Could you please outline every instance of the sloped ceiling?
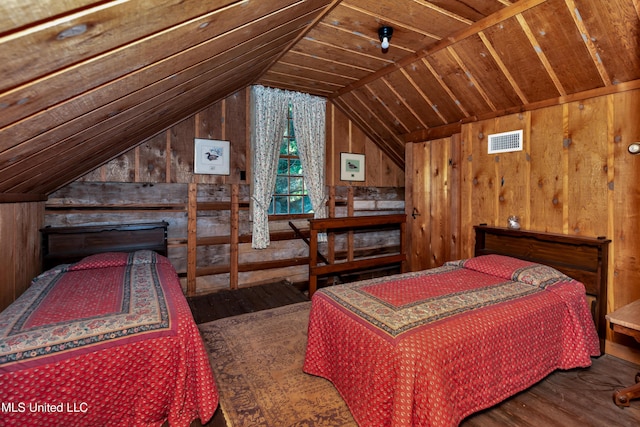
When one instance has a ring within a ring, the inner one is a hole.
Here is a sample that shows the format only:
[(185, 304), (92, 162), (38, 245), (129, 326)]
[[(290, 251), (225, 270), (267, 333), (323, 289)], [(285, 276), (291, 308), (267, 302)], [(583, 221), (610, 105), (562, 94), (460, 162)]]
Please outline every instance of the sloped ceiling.
[[(259, 84), (325, 96), (351, 118), (397, 165), (404, 166), (404, 143), (458, 133), (461, 123), (560, 102), (575, 96), (592, 96), (640, 87), (640, 7), (637, 0), (247, 0), (241, 1), (219, 0), (3, 0), (0, 9), (0, 201), (41, 200), (51, 192), (163, 130), (249, 84)], [(383, 52), (376, 32), (383, 24), (395, 28), (389, 50)]]

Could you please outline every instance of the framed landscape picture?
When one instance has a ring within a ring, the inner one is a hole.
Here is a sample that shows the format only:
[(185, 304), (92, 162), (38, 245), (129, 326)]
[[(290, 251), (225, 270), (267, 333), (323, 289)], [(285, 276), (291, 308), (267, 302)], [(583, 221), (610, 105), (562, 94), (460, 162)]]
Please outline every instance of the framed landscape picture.
[(340, 160), (341, 167), (340, 172), (340, 179), (344, 181), (365, 181), (365, 154), (344, 153), (340, 153)]
[(195, 144), (194, 173), (199, 174), (208, 174), (229, 175), (229, 161), (230, 145), (229, 141), (203, 139), (195, 138)]

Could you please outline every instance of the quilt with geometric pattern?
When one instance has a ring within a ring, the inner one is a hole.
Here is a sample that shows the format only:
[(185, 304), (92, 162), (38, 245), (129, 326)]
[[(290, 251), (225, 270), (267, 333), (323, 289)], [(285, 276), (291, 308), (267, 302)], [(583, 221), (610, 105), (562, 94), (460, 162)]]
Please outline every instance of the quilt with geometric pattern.
[(547, 266), (500, 255), (487, 255), (448, 263), (438, 268), (324, 288), (315, 293), (312, 299), (304, 372), (329, 379), (342, 395), (359, 425), (394, 426), (456, 426), (468, 415), (491, 406), (539, 381), (554, 370), (590, 366), (592, 357), (600, 354), (598, 337), (587, 303), (584, 285)]
[(218, 403), (218, 394), (205, 349), (183, 293), (175, 270), (168, 259), (151, 251), (139, 251), (132, 253), (108, 253), (89, 256), (78, 263), (59, 266), (38, 276), (21, 296), (0, 315), (0, 425), (58, 425), (63, 426), (111, 425), (134, 426), (159, 425), (168, 419), (171, 425), (188, 426), (195, 417), (205, 421), (212, 416)]

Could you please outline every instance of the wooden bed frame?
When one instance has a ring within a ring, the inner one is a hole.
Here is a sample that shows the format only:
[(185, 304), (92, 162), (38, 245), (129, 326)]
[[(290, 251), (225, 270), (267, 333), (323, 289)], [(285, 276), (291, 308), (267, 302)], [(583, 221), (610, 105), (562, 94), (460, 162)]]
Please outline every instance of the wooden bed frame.
[(603, 237), (594, 238), (528, 231), (516, 230), (506, 228), (492, 227), (483, 224), (474, 227), (476, 236), (475, 247), (475, 256), (490, 254), (498, 254), (511, 256), (550, 266), (579, 281), (584, 284), (592, 313), (600, 341), (601, 352), (604, 353), (604, 345), (606, 334), (606, 309), (608, 265), (608, 247), (610, 240)]
[(67, 227), (46, 227), (41, 229), (42, 237), (42, 266), (44, 271), (57, 265), (75, 262), (89, 255), (106, 252), (132, 252), (138, 250), (147, 249), (155, 251), (162, 255), (167, 256), (167, 222), (156, 222), (152, 223), (144, 223)]

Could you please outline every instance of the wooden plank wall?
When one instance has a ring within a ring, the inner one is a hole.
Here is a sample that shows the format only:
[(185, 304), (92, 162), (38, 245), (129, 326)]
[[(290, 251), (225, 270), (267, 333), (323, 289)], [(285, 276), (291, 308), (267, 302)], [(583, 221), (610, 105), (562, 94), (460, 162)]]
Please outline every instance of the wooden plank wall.
[[(474, 242), (473, 225), (483, 223), (506, 227), (509, 215), (519, 215), (523, 229), (584, 236), (605, 236), (610, 239), (608, 313), (640, 297), (640, 155), (630, 155), (627, 150), (629, 144), (640, 140), (640, 90), (633, 90), (614, 94), (591, 98), (493, 119), (463, 124), (460, 136), (430, 142), (407, 144), (407, 190), (407, 213), (415, 206), (421, 211), (417, 221), (409, 217), (411, 234), (421, 243), (413, 245), (413, 260), (429, 258), (428, 265), (436, 264), (455, 256), (440, 253), (439, 243), (443, 235), (455, 248), (458, 243), (461, 257), (472, 256)], [(524, 130), (524, 151), (487, 155), (487, 135), (517, 129)], [(634, 361), (640, 361), (640, 347), (629, 339), (609, 333), (606, 351)], [(457, 155), (451, 149), (459, 145), (461, 152)], [(461, 145), (454, 142), (456, 137), (461, 138)], [(447, 203), (447, 197), (455, 199)]]
[[(52, 194), (46, 204), (46, 224), (55, 226), (157, 221), (164, 220), (169, 223), (169, 258), (183, 278), (183, 286), (187, 290), (188, 248), (196, 253), (192, 267), (195, 286), (191, 286), (192, 292), (201, 293), (282, 280), (301, 282), (308, 280), (306, 265), (300, 265), (300, 260), (308, 257), (308, 248), (303, 241), (294, 237), (287, 220), (270, 220), (270, 229), (275, 238), (267, 250), (253, 250), (248, 239), (251, 233), (249, 213), (251, 166), (249, 128), (249, 89), (234, 94), (144, 142), (140, 145)], [(387, 159), (368, 138), (332, 105), (327, 106), (327, 184), (331, 192), (331, 210), (335, 216), (404, 213), (404, 172)], [(226, 176), (193, 175), (193, 140), (197, 138), (229, 140), (231, 149), (230, 175)], [(339, 181), (339, 167), (340, 151), (366, 154), (366, 181), (354, 183)], [(397, 239), (381, 234), (374, 236), (355, 236), (355, 247), (364, 250), (371, 247), (398, 244)], [(189, 187), (195, 198), (192, 208), (197, 211), (191, 234), (197, 238), (189, 240)], [(308, 229), (306, 218), (293, 221), (299, 228)], [(233, 191), (237, 191), (237, 211), (232, 209)]]
[(2, 268), (0, 268), (0, 311), (5, 308), (26, 290), (32, 278), (40, 273), (41, 243), (39, 230), (44, 224), (44, 202), (34, 202), (32, 203), (12, 203), (0, 204), (0, 251), (0, 259), (2, 259)]

